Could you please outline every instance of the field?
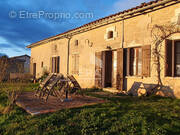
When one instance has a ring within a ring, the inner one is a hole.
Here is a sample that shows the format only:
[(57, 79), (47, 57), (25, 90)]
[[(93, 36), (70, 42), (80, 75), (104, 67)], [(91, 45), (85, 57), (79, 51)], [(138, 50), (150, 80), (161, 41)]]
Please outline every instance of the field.
[[(155, 135), (162, 135), (166, 134), (171, 135), (180, 135), (180, 100), (176, 99), (169, 98), (155, 97), (145, 97), (141, 98), (133, 97), (125, 97), (115, 96), (109, 93), (102, 94), (98, 94), (103, 92), (99, 90), (88, 90), (84, 92), (87, 95), (98, 97), (110, 101), (106, 103), (89, 106), (85, 106), (80, 108), (70, 109), (66, 109), (59, 111), (55, 113), (45, 114), (38, 116), (32, 116), (28, 114), (23, 110), (15, 105), (14, 109), (8, 114), (3, 114), (2, 111), (6, 107), (8, 102), (6, 94), (4, 92), (0, 92), (0, 135), (57, 135), (55, 134), (62, 135), (70, 134), (73, 135), (87, 135), (91, 134), (114, 135), (132, 135), (130, 134), (144, 135), (148, 134)], [(29, 84), (25, 90), (28, 91), (34, 86)]]

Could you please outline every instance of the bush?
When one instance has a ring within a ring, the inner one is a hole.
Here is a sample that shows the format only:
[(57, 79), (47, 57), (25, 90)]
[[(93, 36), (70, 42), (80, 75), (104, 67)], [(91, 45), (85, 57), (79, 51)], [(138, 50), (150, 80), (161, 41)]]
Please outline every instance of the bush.
[(7, 101), (7, 105), (4, 110), (3, 112), (4, 114), (12, 112), (10, 111), (13, 110), (15, 103), (18, 97), (23, 90), (25, 86), (25, 84), (23, 83), (1, 83), (0, 86), (0, 91), (5, 93), (8, 99)]
[(43, 70), (43, 73), (41, 77), (37, 79), (39, 81), (37, 82), (42, 82), (49, 74), (49, 72), (45, 67)]

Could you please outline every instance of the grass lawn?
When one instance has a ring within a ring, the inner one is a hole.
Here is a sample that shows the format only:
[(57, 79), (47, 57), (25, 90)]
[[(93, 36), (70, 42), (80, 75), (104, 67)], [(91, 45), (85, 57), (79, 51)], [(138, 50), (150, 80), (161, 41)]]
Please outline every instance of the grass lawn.
[[(109, 100), (109, 102), (107, 103), (95, 105), (72, 109), (67, 109), (56, 112), (57, 113), (46, 114), (38, 116), (32, 116), (28, 114), (23, 110), (15, 105), (15, 107), (10, 114), (4, 114), (0, 113), (0, 135), (42, 135), (40, 134), (49, 135), (64, 135), (68, 134), (73, 135), (78, 135), (82, 134), (85, 135), (94, 134), (121, 135), (129, 135), (133, 134), (144, 135), (148, 134), (161, 135), (167, 134), (170, 135), (180, 135), (180, 100), (176, 99), (155, 97), (138, 98), (132, 97), (114, 97), (110, 94), (104, 95), (99, 95), (95, 92), (90, 90), (85, 92), (85, 94)], [(5, 107), (7, 102), (7, 98), (5, 94), (1, 92), (0, 95), (0, 111)], [(30, 85), (26, 90), (31, 90), (29, 89), (33, 87)]]

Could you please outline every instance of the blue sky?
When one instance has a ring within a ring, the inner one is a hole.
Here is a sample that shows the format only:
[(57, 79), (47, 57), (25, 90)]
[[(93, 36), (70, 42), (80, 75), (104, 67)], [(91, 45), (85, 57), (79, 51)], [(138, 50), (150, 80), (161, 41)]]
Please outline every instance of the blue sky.
[[(138, 5), (141, 3), (151, 1), (149, 0), (0, 0), (0, 7), (1, 10), (0, 15), (0, 55), (5, 54), (9, 56), (9, 57), (14, 56), (27, 54), (30, 55), (30, 49), (26, 49), (26, 46), (30, 44), (46, 38), (50, 36), (53, 36), (82, 25), (92, 21), (109, 15)], [(74, 15), (83, 15), (82, 17), (78, 17)], [(55, 18), (55, 13), (62, 16), (56, 16)], [(44, 14), (39, 15), (41, 11)], [(35, 14), (36, 16), (31, 15)]]

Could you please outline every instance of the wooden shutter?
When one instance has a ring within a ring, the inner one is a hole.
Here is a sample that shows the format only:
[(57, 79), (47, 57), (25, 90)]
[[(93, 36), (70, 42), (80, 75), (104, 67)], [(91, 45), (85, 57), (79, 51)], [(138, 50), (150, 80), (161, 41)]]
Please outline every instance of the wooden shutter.
[(60, 56), (58, 56), (57, 59), (57, 73), (60, 73)]
[(118, 49), (117, 52), (117, 80), (116, 78), (117, 81), (116, 86), (118, 90), (123, 90), (124, 75), (123, 73), (124, 59), (123, 55), (124, 53), (123, 49), (121, 48), (122, 49)]
[(165, 51), (165, 76), (172, 76), (172, 40), (166, 40)]
[(105, 86), (106, 84), (106, 78), (105, 80), (106, 74), (106, 51), (102, 51), (101, 56), (101, 62), (102, 60), (101, 65), (101, 74), (102, 72), (101, 77), (102, 81), (101, 79), (102, 83), (102, 86), (103, 88), (107, 86)]
[(95, 55), (95, 87), (100, 88), (102, 88), (102, 52), (96, 52)]
[(75, 68), (74, 67), (75, 63), (74, 65), (75, 57), (76, 56), (72, 55), (72, 71), (71, 69), (73, 75), (74, 74), (74, 70)]
[(56, 62), (55, 57), (52, 57), (52, 73), (56, 73)]
[(57, 73), (58, 61), (57, 57), (55, 57), (55, 73)]
[(76, 63), (77, 57), (75, 53), (74, 58), (74, 73), (77, 74), (76, 67)]
[(150, 69), (151, 55), (151, 45), (145, 45), (147, 46), (143, 46), (142, 49), (142, 75), (146, 77), (149, 77), (150, 75)]
[(54, 72), (52, 70), (52, 57), (50, 57), (50, 73)]
[(76, 57), (76, 71), (78, 75), (79, 73), (79, 54), (77, 54)]
[(52, 57), (52, 66), (51, 64), (52, 68), (52, 73), (54, 73), (54, 57)]

